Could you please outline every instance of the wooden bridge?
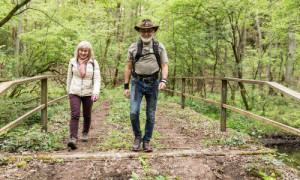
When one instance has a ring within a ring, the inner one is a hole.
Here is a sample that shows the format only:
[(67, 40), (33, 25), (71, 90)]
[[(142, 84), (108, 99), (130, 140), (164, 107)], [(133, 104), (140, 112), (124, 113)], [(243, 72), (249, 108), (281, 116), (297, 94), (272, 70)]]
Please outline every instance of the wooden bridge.
[[(114, 117), (120, 116), (120, 112), (127, 111), (129, 106), (123, 106), (130, 102), (122, 96), (120, 104), (116, 105), (120, 99), (103, 99), (92, 113), (92, 125), (89, 135), (89, 142), (78, 142), (78, 149), (71, 151), (64, 149), (57, 151), (25, 152), (10, 154), (5, 152), (5, 157), (0, 157), (1, 163), (6, 157), (10, 164), (1, 168), (5, 171), (0, 171), (0, 179), (35, 179), (75, 179), (127, 179), (138, 174), (140, 179), (148, 179), (145, 177), (170, 177), (170, 179), (207, 179), (211, 180), (224, 179), (249, 179), (259, 179), (248, 174), (248, 169), (255, 168), (266, 172), (263, 167), (257, 165), (272, 161), (260, 158), (269, 154), (275, 155), (274, 150), (266, 148), (235, 132), (228, 128), (226, 132), (226, 109), (233, 110), (252, 117), (256, 117), (261, 120), (295, 134), (299, 134), (299, 130), (254, 114), (226, 104), (226, 82), (230, 79), (216, 78), (214, 79), (222, 81), (222, 102), (216, 102), (187, 94), (185, 90), (188, 77), (177, 78), (181, 80), (181, 91), (167, 90), (165, 91), (176, 93), (182, 96), (182, 105), (170, 101), (166, 102), (162, 101), (158, 102), (156, 117), (155, 132), (161, 134), (160, 138), (154, 138), (151, 142), (154, 149), (154, 153), (146, 154), (142, 151), (138, 152), (130, 152), (129, 147), (133, 139), (129, 118), (127, 122), (121, 122), (107, 123), (108, 115)], [(41, 105), (10, 123), (0, 130), (2, 134), (14, 127), (34, 113), (42, 111), (43, 129), (53, 133), (52, 123), (47, 129), (47, 107), (67, 97), (63, 96), (48, 102), (47, 91), (47, 78), (59, 78), (55, 76), (39, 76), (31, 78), (1, 83), (0, 88), (0, 96), (14, 85), (36, 81), (41, 81)], [(221, 124), (185, 107), (185, 97), (201, 100), (220, 107), (221, 111)], [(282, 179), (297, 179), (297, 171), (283, 165), (273, 168), (280, 169)], [(234, 139), (243, 142), (242, 146), (221, 145), (217, 142), (229, 142)], [(298, 100), (300, 95), (291, 90), (287, 91), (283, 90)], [(15, 168), (23, 164), (28, 166), (23, 168)], [(113, 106), (125, 108), (115, 110)], [(248, 80), (233, 79), (237, 81), (254, 81)], [(267, 168), (270, 169), (270, 164), (266, 164)], [(58, 126), (63, 126), (59, 121)], [(68, 139), (63, 139), (64, 143)]]
[[(263, 122), (279, 128), (287, 132), (300, 136), (300, 130), (272, 120), (252, 113), (232, 106), (226, 104), (227, 102), (227, 87), (228, 81), (232, 81), (240, 83), (247, 83), (254, 84), (267, 85), (272, 88), (300, 102), (300, 93), (299, 93), (288, 88), (275, 82), (253, 80), (223, 77), (169, 77), (169, 79), (181, 79), (181, 91), (175, 91), (170, 89), (166, 89), (165, 92), (172, 92), (181, 95), (182, 99), (182, 103), (181, 107), (184, 108), (185, 104), (185, 97), (191, 98), (206, 102), (220, 107), (220, 113), (221, 131), (226, 131), (226, 109), (228, 109), (236, 112), (253, 118)], [(23, 79), (5, 82), (0, 83), (0, 96), (12, 87), (17, 85), (39, 80), (41, 80), (41, 105), (13, 121), (0, 129), (0, 135), (4, 134), (11, 129), (16, 126), (35, 113), (41, 111), (42, 128), (47, 132), (47, 109), (50, 105), (60, 101), (68, 96), (66, 95), (48, 102), (48, 93), (47, 78), (57, 78), (60, 76), (50, 75), (43, 75), (30, 78)], [(185, 84), (186, 79), (194, 79), (203, 80), (208, 79), (219, 80), (222, 82), (221, 95), (221, 102), (216, 102), (206, 99), (198, 97), (193, 96), (185, 93)]]

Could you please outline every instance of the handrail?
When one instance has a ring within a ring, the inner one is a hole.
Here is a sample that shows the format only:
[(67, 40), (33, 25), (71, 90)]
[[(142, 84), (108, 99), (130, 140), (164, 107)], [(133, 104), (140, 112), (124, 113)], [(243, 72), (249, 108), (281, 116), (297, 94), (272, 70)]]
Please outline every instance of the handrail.
[(266, 81), (254, 80), (248, 79), (244, 79), (225, 77), (168, 77), (168, 79), (205, 79), (206, 79), (225, 80), (239, 82), (243, 82), (253, 84), (258, 84), (267, 85), (275, 89), (276, 89), (282, 93), (300, 102), (300, 93), (299, 93), (284, 86), (275, 82)]
[(0, 97), (3, 94), (12, 87), (16, 85), (17, 85), (29, 82), (38, 80), (43, 79), (52, 78), (58, 76), (56, 75), (40, 75), (42, 76), (38, 76), (22, 79), (11, 81), (4, 82), (0, 83)]
[[(263, 81), (253, 80), (247, 79), (243, 79), (224, 77), (169, 77), (169, 79), (182, 79), (182, 92), (172, 90), (168, 89), (164, 90), (167, 92), (171, 92), (182, 95), (182, 103), (181, 107), (184, 108), (185, 100), (184, 98), (185, 96), (202, 101), (219, 106), (220, 106), (221, 110), (220, 112), (221, 126), (221, 131), (226, 131), (226, 109), (229, 109), (236, 112), (253, 118), (263, 122), (279, 128), (283, 130), (299, 136), (300, 136), (300, 130), (272, 120), (241, 109), (231, 106), (226, 104), (227, 100), (227, 81), (243, 82), (247, 83), (256, 84), (268, 85), (273, 88), (277, 90), (298, 101), (300, 101), (300, 93), (299, 93), (288, 88), (275, 82)], [(185, 93), (185, 79), (214, 79), (221, 80), (222, 82), (221, 99), (221, 103), (216, 102), (206, 99), (193, 96)]]
[(8, 124), (0, 129), (0, 135), (4, 134), (16, 126), (35, 113), (39, 111), (41, 111), (41, 119), (43, 126), (42, 128), (46, 131), (47, 131), (47, 121), (48, 117), (47, 114), (47, 110), (48, 106), (60, 101), (65, 98), (69, 95), (65, 95), (56, 99), (52, 100), (48, 102), (48, 93), (47, 80), (48, 78), (52, 78), (59, 77), (59, 75), (42, 75), (40, 76), (39, 76), (28, 78), (11, 81), (0, 83), (0, 96), (3, 94), (12, 87), (21, 84), (38, 80), (41, 80), (41, 105), (26, 113)]

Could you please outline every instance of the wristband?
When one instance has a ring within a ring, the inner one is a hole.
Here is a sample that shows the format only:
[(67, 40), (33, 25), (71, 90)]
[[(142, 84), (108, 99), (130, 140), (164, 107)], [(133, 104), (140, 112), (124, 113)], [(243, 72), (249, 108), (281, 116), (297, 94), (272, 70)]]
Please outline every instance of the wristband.
[(159, 81), (164, 83), (167, 84), (167, 80), (164, 78), (163, 78)]
[(125, 91), (127, 89), (129, 89), (129, 83), (125, 83), (124, 86)]

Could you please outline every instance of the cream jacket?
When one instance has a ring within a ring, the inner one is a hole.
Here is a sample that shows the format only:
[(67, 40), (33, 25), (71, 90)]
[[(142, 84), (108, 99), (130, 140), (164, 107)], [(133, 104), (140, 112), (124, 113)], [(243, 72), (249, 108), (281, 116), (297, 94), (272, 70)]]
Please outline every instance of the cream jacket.
[(86, 67), (86, 74), (83, 79), (79, 74), (78, 68), (79, 64), (78, 64), (76, 59), (72, 58), (69, 63), (67, 77), (67, 93), (70, 94), (74, 94), (80, 96), (80, 97), (85, 96), (90, 96), (93, 94), (95, 94), (99, 96), (101, 83), (101, 79), (99, 65), (97, 61), (91, 59), (87, 62)]

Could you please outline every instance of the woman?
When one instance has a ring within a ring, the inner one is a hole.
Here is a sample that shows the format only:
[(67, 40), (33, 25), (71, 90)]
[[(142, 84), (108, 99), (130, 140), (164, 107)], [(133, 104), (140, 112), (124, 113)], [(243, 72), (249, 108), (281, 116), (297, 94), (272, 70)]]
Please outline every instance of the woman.
[(67, 81), (67, 93), (69, 94), (69, 98), (71, 111), (70, 132), (70, 139), (67, 146), (73, 150), (77, 148), (76, 144), (78, 139), (78, 127), (80, 115), (80, 107), (82, 102), (83, 108), (83, 117), (84, 119), (83, 124), (83, 128), (81, 140), (84, 142), (88, 142), (88, 135), (90, 127), (91, 121), (91, 113), (93, 102), (99, 98), (100, 87), (101, 81), (100, 71), (98, 62), (94, 59), (94, 55), (92, 47), (90, 43), (86, 41), (81, 41), (78, 45), (75, 51), (75, 57), (70, 60), (68, 68)]

